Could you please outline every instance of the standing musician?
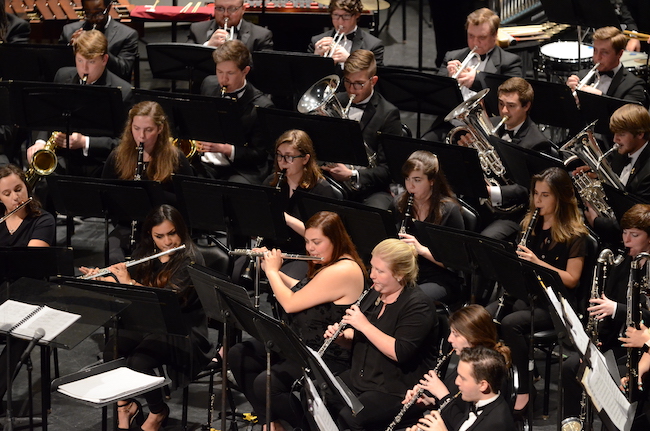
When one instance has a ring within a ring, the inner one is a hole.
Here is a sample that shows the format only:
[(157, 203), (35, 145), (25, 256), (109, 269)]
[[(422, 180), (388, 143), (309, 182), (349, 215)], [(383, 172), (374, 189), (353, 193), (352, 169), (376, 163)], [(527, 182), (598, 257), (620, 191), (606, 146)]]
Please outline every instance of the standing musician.
[[(405, 220), (409, 199), (413, 199), (409, 214), (413, 219), (439, 225), (461, 229), (465, 228), (460, 205), (451, 189), (441, 168), (437, 156), (427, 151), (415, 151), (407, 160), (402, 167), (402, 173), (405, 179), (406, 190), (396, 198), (396, 206), (402, 223), (407, 229), (412, 220)], [(462, 281), (457, 275), (435, 259), (428, 247), (421, 244), (415, 236), (404, 231), (399, 233), (399, 237), (405, 242), (414, 246), (418, 254), (418, 263), (419, 271), (417, 281), (420, 288), (433, 300), (439, 300), (448, 304), (453, 304), (459, 299)]]
[[(529, 211), (522, 223), (522, 231), (527, 231), (532, 219), (533, 212), (539, 207), (539, 219), (533, 229), (527, 245), (519, 245), (517, 251), (519, 258), (556, 271), (567, 289), (571, 292), (579, 285), (586, 254), (586, 237), (589, 233), (583, 223), (576, 199), (572, 182), (566, 171), (558, 168), (549, 168), (532, 177)], [(504, 304), (503, 311), (505, 316), (501, 321), (501, 334), (504, 341), (511, 349), (513, 365), (519, 370), (527, 370), (528, 356), (528, 334), (530, 330), (531, 314), (530, 304), (518, 299), (512, 304)], [(527, 407), (529, 399), (529, 379), (524, 378), (520, 380), (519, 390), (515, 405), (515, 413), (521, 413)], [(536, 331), (554, 327), (547, 310), (536, 308), (534, 314)], [(496, 302), (487, 307), (494, 317), (498, 308)], [(575, 297), (566, 299), (575, 304)]]
[[(373, 287), (379, 294), (379, 298), (365, 315), (356, 304), (347, 310), (341, 323), (351, 326), (340, 332), (337, 342), (351, 348), (352, 366), (340, 376), (365, 407), (354, 416), (349, 407), (336, 398), (328, 404), (340, 422), (339, 429), (358, 430), (384, 428), (400, 409), (404, 393), (414, 385), (422, 374), (434, 366), (438, 336), (437, 318), (434, 304), (415, 284), (417, 273), (417, 255), (413, 247), (397, 239), (386, 239), (377, 245), (372, 252), (370, 277), (374, 283)], [(324, 337), (331, 338), (339, 327), (338, 323), (328, 327)]]
[[(76, 67), (65, 67), (58, 70), (54, 82), (58, 83), (84, 85), (83, 78), (87, 77), (85, 82), (89, 85), (116, 87), (120, 89), (125, 106), (129, 106), (131, 102), (131, 85), (107, 69), (109, 58), (106, 37), (98, 30), (83, 31), (76, 39), (73, 48), (75, 55)], [(92, 176), (96, 177), (100, 175), (104, 162), (113, 148), (118, 144), (118, 139), (114, 137), (106, 137), (88, 136), (74, 131), (70, 136), (69, 142), (70, 150), (63, 160), (69, 160), (70, 164), (67, 168), (67, 172), (73, 175)], [(39, 133), (39, 138), (27, 151), (27, 158), (31, 161), (35, 152), (44, 148), (49, 135), (45, 133)], [(57, 146), (61, 149), (65, 149), (67, 145), (66, 133), (57, 133), (55, 139)]]
[[(600, 77), (596, 86), (584, 85), (580, 91), (639, 102), (645, 105), (648, 103), (643, 81), (625, 68), (620, 61), (622, 55), (627, 43), (627, 37), (616, 27), (603, 27), (596, 30), (593, 35), (593, 59), (594, 65), (599, 64), (597, 71)], [(570, 75), (565, 84), (575, 91), (582, 78), (588, 73), (583, 70), (579, 75)]]
[[(163, 205), (150, 212), (143, 225), (142, 237), (132, 257), (138, 259), (156, 253), (185, 245), (185, 249), (144, 262), (128, 270), (123, 262), (110, 267), (111, 275), (103, 281), (113, 281), (126, 285), (139, 285), (171, 290), (176, 293), (181, 308), (182, 320), (189, 331), (189, 337), (142, 333), (121, 329), (118, 336), (110, 338), (104, 350), (104, 362), (125, 356), (128, 368), (155, 376), (155, 371), (164, 364), (175, 384), (181, 387), (186, 386), (213, 358), (214, 350), (208, 338), (207, 318), (195, 290), (187, 268), (194, 263), (203, 264), (203, 259), (193, 242), (181, 214), (173, 206)], [(145, 421), (140, 403), (133, 398), (117, 401), (118, 429), (125, 430), (140, 426), (143, 430), (156, 431), (165, 426), (170, 412), (164, 400), (162, 388), (143, 394), (150, 412)], [(100, 270), (80, 267), (82, 274), (94, 274)], [(115, 343), (118, 349), (115, 356)]]
[[(47, 247), (55, 245), (55, 221), (53, 216), (42, 209), (38, 201), (35, 197), (31, 202), (0, 224), (0, 247)], [(23, 171), (15, 165), (0, 166), (0, 214), (7, 215), (32, 196)], [(21, 355), (27, 346), (27, 341), (14, 339), (12, 345), (9, 369), (14, 370), (19, 361)], [(4, 397), (7, 387), (7, 372), (0, 372), (0, 400)], [(0, 366), (2, 370), (7, 370), (6, 348), (0, 356)]]
[(138, 52), (138, 35), (135, 30), (113, 19), (109, 14), (112, 4), (112, 0), (82, 0), (82, 5), (85, 12), (85, 19), (65, 25), (59, 40), (60, 43), (75, 45), (79, 36), (85, 31), (96, 29), (105, 35), (108, 42), (108, 59), (107, 68), (122, 79), (130, 82)]
[(188, 42), (202, 44), (205, 46), (218, 47), (222, 45), (230, 39), (230, 32), (233, 32), (234, 39), (242, 41), (249, 51), (272, 50), (273, 48), (272, 32), (266, 28), (257, 25), (243, 19), (246, 7), (243, 0), (214, 0), (214, 20), (192, 23), (188, 35)]
[(442, 412), (435, 410), (421, 419), (418, 424), (408, 429), (408, 431), (461, 431), (466, 431), (494, 429), (512, 431), (516, 429), (514, 424), (509, 405), (499, 391), (507, 375), (507, 365), (503, 355), (491, 349), (482, 346), (465, 348), (460, 354), (460, 359), (457, 369), (458, 375), (456, 379), (462, 400), (454, 399), (446, 406)]
[[(119, 146), (112, 151), (107, 160), (102, 174), (103, 178), (111, 179), (134, 180), (138, 169), (138, 145), (142, 144), (143, 152), (141, 179), (156, 181), (162, 184), (166, 201), (175, 203), (175, 196), (171, 179), (172, 174), (192, 175), (192, 168), (183, 153), (171, 143), (169, 124), (166, 116), (162, 108), (158, 103), (151, 101), (137, 103), (129, 112), (128, 119)], [(124, 261), (124, 250), (128, 250), (131, 228), (119, 223), (109, 238), (109, 261), (115, 263)]]
[[(343, 66), (350, 54), (359, 49), (372, 50), (378, 65), (383, 65), (384, 49), (383, 42), (379, 39), (358, 27), (358, 21), (364, 7), (361, 0), (330, 0), (329, 10), (332, 20), (333, 30), (317, 35), (312, 37), (308, 52), (321, 56), (330, 56), (336, 64)], [(334, 38), (338, 35), (343, 39), (336, 45)]]
[(359, 192), (355, 197), (367, 205), (385, 209), (389, 208), (392, 202), (392, 198), (387, 192), (390, 181), (390, 174), (383, 149), (379, 143), (378, 134), (382, 133), (401, 136), (402, 130), (399, 110), (374, 89), (378, 80), (377, 71), (377, 63), (374, 55), (370, 50), (360, 49), (353, 52), (345, 62), (343, 83), (347, 92), (337, 96), (343, 104), (347, 104), (349, 98), (354, 95), (354, 102), (351, 106), (348, 115), (351, 120), (359, 121), (364, 141), (370, 151), (375, 154), (376, 166), (367, 168), (355, 167), (350, 167), (340, 163), (331, 164), (322, 168), (338, 181), (350, 181), (352, 188)]
[(497, 33), (500, 23), (500, 17), (488, 8), (481, 8), (469, 14), (466, 21), (467, 39), (468, 48), (446, 52), (443, 63), (447, 67), (440, 67), (438, 74), (451, 77), (457, 73), (461, 66), (464, 59), (469, 55), (471, 50), (476, 46), (475, 55), (465, 70), (461, 71), (457, 78), (465, 101), (477, 92), (487, 87), (484, 79), (479, 73), (483, 71), (497, 74), (522, 77), (522, 62), (519, 56), (505, 51), (496, 45)]
[[(281, 272), (282, 259), (280, 250), (265, 251), (262, 265), (277, 301), (286, 313), (289, 325), (310, 348), (318, 350), (323, 341), (322, 335), (331, 322), (340, 320), (346, 309), (358, 299), (364, 288), (366, 273), (364, 266), (339, 216), (335, 213), (323, 211), (311, 217), (305, 224), (305, 246), (309, 255), (323, 258), (322, 262), (309, 261), (309, 269), (306, 277), (301, 280), (294, 279)], [(264, 345), (257, 339), (235, 345), (229, 352), (228, 361), (238, 384), (255, 411), (261, 423), (265, 423), (266, 357)], [(279, 419), (285, 420), (294, 427), (308, 427), (300, 402), (291, 394), (294, 381), (302, 376), (300, 364), (274, 356), (271, 372), (272, 429), (279, 431), (283, 429)], [(333, 372), (338, 373), (349, 367), (349, 352), (339, 346), (331, 345), (322, 357)]]
[[(598, 287), (602, 292), (601, 297), (594, 297), (590, 299), (591, 306), (587, 309), (591, 318), (598, 320), (597, 331), (600, 351), (604, 352), (611, 350), (619, 361), (625, 357), (627, 345), (622, 345), (619, 337), (626, 322), (628, 285), (632, 258), (643, 252), (650, 252), (650, 205), (636, 204), (621, 217), (622, 240), (627, 252), (623, 260), (619, 262), (620, 257), (608, 263), (608, 272), (605, 284)], [(578, 417), (581, 407), (579, 402), (581, 398), (582, 388), (576, 378), (579, 365), (579, 356), (576, 352), (563, 361), (562, 373), (564, 394), (564, 417)], [(644, 321), (650, 322), (650, 313), (644, 310)], [(633, 347), (641, 347), (640, 344)]]
[(201, 94), (209, 96), (228, 97), (235, 99), (238, 113), (241, 117), (245, 140), (245, 145), (236, 147), (228, 143), (218, 143), (200, 142), (198, 150), (204, 153), (200, 160), (204, 163), (200, 169), (204, 175), (236, 182), (255, 184), (260, 184), (270, 172), (270, 149), (266, 148), (261, 129), (257, 123), (256, 107), (273, 107), (272, 101), (250, 83), (246, 79), (251, 67), (252, 61), (249, 49), (240, 40), (233, 40), (224, 43), (214, 51), (213, 58), (216, 64), (216, 76), (206, 77), (201, 86)]

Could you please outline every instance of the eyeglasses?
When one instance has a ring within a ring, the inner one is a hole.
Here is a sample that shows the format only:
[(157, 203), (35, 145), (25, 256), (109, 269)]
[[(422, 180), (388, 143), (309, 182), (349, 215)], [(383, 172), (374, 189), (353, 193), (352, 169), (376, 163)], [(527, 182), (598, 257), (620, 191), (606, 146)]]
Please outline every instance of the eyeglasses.
[(216, 12), (223, 13), (226, 11), (231, 14), (235, 13), (243, 7), (243, 5), (239, 5), (241, 6), (232, 6), (227, 8), (221, 7), (215, 7), (214, 9)]
[(304, 158), (306, 156), (304, 155), (299, 155), (295, 156), (291, 155), (283, 155), (279, 153), (276, 153), (276, 158), (278, 162), (282, 160), (283, 160), (287, 163), (293, 163), (294, 159), (300, 158)]
[(350, 81), (346, 78), (345, 77), (343, 81), (345, 86), (349, 86), (358, 91), (359, 90), (363, 89), (365, 86), (372, 78), (370, 78), (367, 80), (363, 82), (354, 82)]
[(353, 15), (349, 14), (337, 14), (333, 13), (332, 15), (331, 13), (332, 20), (336, 20), (341, 19), (344, 21), (347, 21), (351, 20)]

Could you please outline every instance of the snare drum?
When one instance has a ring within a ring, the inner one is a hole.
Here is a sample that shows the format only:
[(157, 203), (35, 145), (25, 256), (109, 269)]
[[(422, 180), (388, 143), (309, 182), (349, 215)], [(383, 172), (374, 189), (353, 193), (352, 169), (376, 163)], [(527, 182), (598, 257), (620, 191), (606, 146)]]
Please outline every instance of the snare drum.
[(638, 76), (644, 76), (647, 74), (648, 64), (648, 55), (642, 52), (628, 51), (624, 51), (622, 55), (620, 60), (623, 66), (629, 71)]
[[(593, 53), (593, 47), (584, 44), (580, 44), (576, 41), (561, 41), (547, 44), (541, 47), (540, 50), (543, 61), (545, 70), (548, 74), (560, 72), (574, 72), (580, 69), (588, 69), (592, 61)], [(578, 58), (581, 59), (578, 66)], [(580, 54), (578, 57), (578, 48)]]

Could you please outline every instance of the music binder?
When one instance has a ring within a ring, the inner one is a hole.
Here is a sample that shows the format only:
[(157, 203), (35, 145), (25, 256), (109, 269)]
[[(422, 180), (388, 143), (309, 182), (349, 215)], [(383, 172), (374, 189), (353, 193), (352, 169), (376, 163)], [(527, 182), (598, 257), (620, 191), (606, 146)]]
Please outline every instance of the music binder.
[(5, 332), (10, 334), (19, 338), (30, 340), (33, 338), (35, 330), (41, 328), (45, 330), (45, 335), (41, 338), (45, 342), (49, 342), (79, 319), (80, 315), (59, 310), (46, 306), (48, 305), (39, 306), (12, 300), (6, 300), (0, 307), (0, 332)]

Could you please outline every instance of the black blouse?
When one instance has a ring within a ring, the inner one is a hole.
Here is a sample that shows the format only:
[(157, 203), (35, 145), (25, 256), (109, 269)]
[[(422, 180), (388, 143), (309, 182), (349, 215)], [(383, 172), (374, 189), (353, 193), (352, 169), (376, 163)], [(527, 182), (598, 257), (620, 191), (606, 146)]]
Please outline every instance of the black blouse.
[(31, 239), (36, 239), (44, 241), (50, 246), (54, 246), (55, 230), (56, 227), (54, 217), (49, 213), (41, 209), (41, 215), (34, 217), (29, 217), (25, 218), (14, 233), (10, 234), (5, 222), (0, 224), (0, 246), (5, 247), (27, 247)]

